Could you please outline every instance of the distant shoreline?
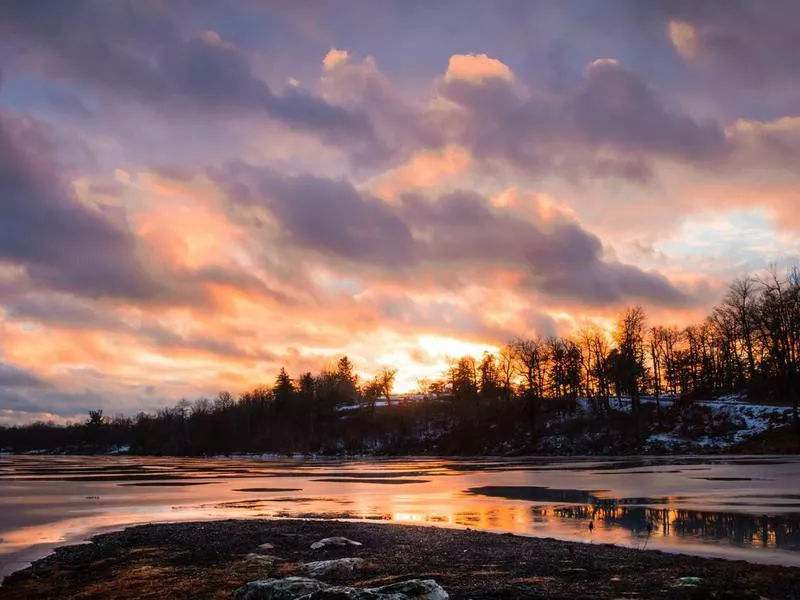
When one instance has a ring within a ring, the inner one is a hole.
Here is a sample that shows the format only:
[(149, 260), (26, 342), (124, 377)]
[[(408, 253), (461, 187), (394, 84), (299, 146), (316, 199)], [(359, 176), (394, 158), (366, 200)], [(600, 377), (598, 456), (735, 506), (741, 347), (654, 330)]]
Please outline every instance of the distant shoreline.
[[(325, 582), (368, 587), (411, 578), (434, 579), (446, 589), (452, 598), (612, 598), (636, 595), (639, 599), (707, 597), (733, 598), (786, 597), (800, 589), (800, 569), (634, 549), (483, 532), (419, 526), (330, 521), (247, 519), (136, 526), (122, 531), (94, 536), (93, 543), (59, 548), (55, 553), (8, 577), (0, 590), (0, 599), (89, 597), (100, 599), (158, 597), (163, 599), (184, 597), (225, 598), (249, 580), (300, 575), (302, 562), (345, 557), (359, 557), (365, 560), (362, 570), (339, 577), (320, 577)], [(330, 536), (345, 536), (364, 545), (339, 549), (311, 550), (311, 543)], [(258, 548), (267, 542), (272, 548)]]

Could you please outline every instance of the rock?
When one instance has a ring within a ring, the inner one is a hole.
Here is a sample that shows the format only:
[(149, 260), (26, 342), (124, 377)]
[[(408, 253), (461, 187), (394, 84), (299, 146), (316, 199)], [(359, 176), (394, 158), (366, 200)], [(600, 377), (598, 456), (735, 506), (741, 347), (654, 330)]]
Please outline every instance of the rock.
[(277, 556), (254, 553), (248, 553), (244, 558), (244, 560), (264, 566), (268, 567), (273, 565), (275, 562), (279, 562), (285, 560)]
[(674, 587), (696, 587), (702, 582), (702, 578), (689, 576), (687, 577), (681, 577), (675, 580), (673, 584)]
[(273, 549), (276, 547), (273, 544), (269, 543), (264, 543), (260, 545), (259, 544), (258, 549), (262, 550)]
[(311, 544), (311, 549), (318, 549), (330, 547), (335, 547), (362, 546), (362, 543), (348, 539), (349, 538), (338, 536), (336, 537), (325, 538)]
[(302, 565), (301, 569), (311, 577), (323, 577), (331, 575), (345, 575), (360, 569), (364, 562), (362, 558), (341, 558), (331, 560), (315, 561)]
[(297, 598), (308, 596), (330, 586), (316, 580), (303, 577), (288, 577), (281, 579), (270, 579), (254, 581), (248, 583), (234, 591), (233, 596), (234, 600), (293, 600)]
[[(302, 597), (302, 600), (387, 600), (387, 597), (379, 595), (367, 590), (343, 586), (332, 586)], [(403, 598), (393, 598), (390, 600), (406, 600)]]
[(412, 600), (448, 600), (449, 596), (445, 590), (435, 581), (430, 579), (425, 580), (413, 579), (383, 586), (376, 588), (370, 588), (366, 590), (379, 594), (379, 596), (387, 599), (395, 597)]
[(234, 600), (450, 600), (447, 592), (433, 580), (410, 580), (387, 585), (376, 588), (356, 588), (344, 586), (331, 586), (313, 579), (302, 577), (289, 577), (282, 579), (269, 579), (251, 582), (236, 590), (233, 595)]

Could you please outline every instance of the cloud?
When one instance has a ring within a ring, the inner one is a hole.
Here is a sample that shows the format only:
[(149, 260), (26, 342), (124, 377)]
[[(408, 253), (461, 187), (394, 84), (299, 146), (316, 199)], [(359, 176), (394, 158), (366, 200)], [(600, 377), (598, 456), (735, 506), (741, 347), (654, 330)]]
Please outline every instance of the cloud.
[(664, 24), (664, 31), (678, 53), (691, 64), (752, 85), (785, 85), (796, 86), (800, 77), (800, 65), (795, 57), (800, 53), (800, 40), (797, 35), (800, 25), (800, 6), (792, 0), (778, 0), (767, 2), (748, 0), (697, 2), (673, 0), (649, 3), (637, 3), (633, 13), (652, 15)]
[(658, 273), (645, 272), (633, 266), (603, 259), (603, 243), (563, 213), (543, 205), (532, 215), (527, 216), (493, 205), (491, 200), (474, 192), (459, 191), (442, 195), (433, 200), (419, 196), (404, 195), (398, 203), (389, 204), (345, 182), (309, 176), (283, 176), (272, 171), (234, 163), (226, 170), (211, 175), (227, 193), (234, 204), (263, 208), (275, 219), (287, 242), (315, 252), (323, 259), (330, 257), (353, 264), (402, 271), (431, 268), (447, 272), (468, 266), (510, 266), (525, 272), (527, 285), (536, 290), (557, 297), (562, 296), (600, 305), (631, 299), (646, 299), (657, 304), (684, 305), (691, 299)]
[(30, 400), (24, 395), (17, 392), (0, 388), (0, 413), (4, 413), (8, 411), (27, 413), (35, 413), (44, 412), (42, 406)]
[(800, 174), (800, 164), (797, 159), (800, 154), (800, 116), (787, 116), (769, 121), (762, 121), (739, 119), (726, 129), (726, 134), (735, 152), (732, 162), (732, 166), (739, 169), (769, 169)]
[(122, 95), (128, 95), (177, 113), (187, 108), (263, 111), (266, 115), (290, 127), (314, 133), (333, 141), (345, 138), (369, 139), (372, 134), (369, 122), (360, 114), (331, 104), (307, 91), (291, 85), (278, 94), (263, 80), (255, 75), (248, 54), (222, 39), (216, 31), (206, 31), (194, 37), (184, 37), (170, 6), (143, 2), (109, 3), (93, 0), (78, 0), (67, 6), (52, 7), (34, 3), (6, 4), (0, 7), (0, 32), (26, 52), (41, 56), (46, 72), (73, 78)]
[(485, 54), (469, 54), (467, 55), (454, 55), (450, 58), (446, 72), (444, 76), (444, 81), (451, 81), (455, 79), (463, 79), (481, 81), (487, 79), (497, 78), (513, 81), (513, 75), (510, 68), (499, 60), (489, 57)]
[(80, 202), (68, 182), (64, 180), (55, 161), (43, 126), (35, 120), (11, 117), (0, 112), (0, 188), (4, 197), (0, 205), (0, 260), (23, 266), (28, 277), (36, 284), (56, 289), (84, 294), (144, 299), (156, 296), (163, 291), (143, 270), (137, 258), (135, 240), (115, 216)]
[(326, 55), (323, 60), (323, 68), (327, 71), (334, 69), (336, 66), (347, 62), (349, 58), (349, 53), (345, 50), (335, 49), (331, 49)]
[(11, 365), (0, 362), (0, 389), (5, 388), (39, 388), (47, 385), (44, 381), (34, 374), (24, 369)]
[(0, 362), (0, 412), (11, 411), (37, 412), (42, 411), (41, 405), (29, 397), (32, 391), (40, 395), (51, 387), (47, 382), (31, 371), (13, 364)]
[(48, 291), (40, 293), (20, 293), (16, 297), (3, 300), (3, 307), (7, 313), (7, 317), (14, 320), (32, 322), (65, 328), (107, 328), (111, 330), (120, 326), (119, 319), (99, 310), (89, 302), (64, 294)]
[(279, 221), (284, 235), (291, 242), (305, 248), (325, 253), (331, 252), (345, 259), (384, 266), (401, 265), (413, 260), (414, 243), (408, 228), (389, 206), (369, 196), (363, 196), (347, 182), (314, 177), (286, 177), (266, 169), (251, 168), (240, 163), (232, 165), (230, 173), (217, 174), (217, 180), (226, 190), (235, 204), (264, 206)]
[(507, 161), (529, 171), (564, 173), (568, 176), (625, 178), (642, 183), (651, 178), (651, 171), (647, 160), (663, 157), (685, 163), (714, 164), (723, 158), (728, 151), (723, 129), (712, 121), (700, 122), (688, 116), (668, 110), (651, 88), (634, 73), (612, 59), (598, 59), (589, 64), (578, 82), (562, 90), (542, 89), (523, 90), (507, 77), (460, 78), (444, 77), (440, 87), (441, 95), (459, 109), (449, 123), (452, 138), (472, 150), (476, 157)]
[(698, 45), (697, 34), (694, 27), (690, 24), (682, 21), (673, 20), (668, 23), (668, 36), (670, 41), (681, 56), (687, 60), (692, 60), (697, 57), (698, 51)]
[(370, 181), (369, 186), (377, 196), (388, 199), (395, 199), (402, 193), (410, 191), (420, 191), (436, 189), (448, 182), (455, 182), (468, 173), (473, 164), (471, 155), (463, 148), (452, 144), (441, 149), (415, 152), (407, 162), (393, 169), (385, 171)]
[[(485, 53), (451, 55), (438, 89), (453, 110), (408, 100), (378, 68), (376, 58), (369, 56), (360, 61), (349, 50), (333, 47), (323, 56), (320, 95), (293, 84), (276, 93), (252, 66), (253, 55), (211, 30), (187, 36), (174, 7), (144, 3), (120, 5), (81, 0), (67, 10), (48, 11), (35, 7), (6, 7), (7, 36), (33, 55), (43, 55), (45, 72), (61, 74), (156, 105), (171, 114), (183, 114), (187, 108), (228, 120), (238, 112), (264, 115), (294, 130), (310, 133), (341, 149), (358, 169), (371, 170), (403, 161), (420, 148), (431, 150), (455, 143), (469, 148), (477, 158), (507, 161), (534, 174), (555, 170), (574, 179), (622, 179), (643, 183), (654, 177), (650, 161), (657, 155), (688, 163), (706, 164), (720, 159), (726, 151), (721, 127), (667, 109), (649, 86), (615, 60), (594, 61), (579, 81), (550, 87), (540, 79), (528, 91), (504, 62)], [(690, 24), (681, 29), (686, 39)]]
[[(79, 194), (56, 161), (46, 125), (30, 118), (12, 117), (0, 110), (0, 188), (3, 196), (0, 205), (0, 265), (7, 273), (0, 272), (0, 291), (7, 301), (7, 310), (17, 317), (45, 318), (43, 312), (50, 312), (50, 320), (80, 324), (99, 318), (80, 299), (114, 299), (144, 306), (169, 305), (213, 306), (220, 291), (235, 289), (278, 303), (292, 303), (292, 297), (266, 280), (255, 276), (233, 260), (223, 262), (218, 246), (228, 233), (224, 214), (202, 211), (196, 196), (190, 198), (193, 211), (171, 199), (169, 207), (154, 213), (149, 217), (154, 226), (148, 230), (140, 212), (124, 208), (125, 187), (116, 186), (100, 192), (111, 195), (109, 201), (95, 202), (91, 194)], [(189, 231), (194, 224), (198, 232)]]
[(573, 99), (570, 107), (580, 129), (589, 140), (598, 144), (612, 143), (629, 150), (641, 149), (659, 153), (684, 161), (701, 161), (712, 160), (725, 152), (724, 134), (720, 126), (713, 122), (699, 122), (688, 116), (670, 112), (661, 103), (653, 90), (633, 72), (621, 66), (617, 61), (605, 59), (593, 61), (586, 69), (582, 88)]
[(276, 360), (277, 355), (269, 350), (263, 349), (257, 351), (241, 346), (224, 336), (222, 330), (217, 330), (209, 334), (198, 333), (188, 334), (181, 334), (156, 321), (152, 321), (135, 327), (126, 327), (127, 332), (140, 342), (150, 343), (162, 352), (169, 353), (185, 351), (194, 355), (205, 355), (228, 359), (238, 359), (257, 358), (263, 360)]
[(85, 415), (91, 410), (99, 408), (109, 409), (114, 407), (109, 400), (100, 394), (92, 391), (74, 392), (65, 392), (54, 390), (37, 391), (34, 395), (29, 392), (17, 394), (0, 391), (0, 422), (4, 413), (16, 413), (20, 412), (38, 414), (51, 414), (64, 418)]
[[(404, 381), (439, 373), (446, 355), (481, 350), (519, 333), (568, 334), (586, 322), (611, 323), (623, 304), (642, 303), (656, 322), (700, 319), (734, 271), (797, 254), (799, 129), (787, 88), (796, 87), (795, 42), (784, 32), (796, 26), (794, 5), (778, 1), (774, 14), (749, 2), (615, 2), (559, 9), (523, 2), (496, 7), (474, 2), (455, 11), (448, 4), (294, 7), (247, 1), (235, 3), (76, 0), (70, 3), (0, 2), (0, 57), (4, 79), (0, 102), (0, 330), (2, 340), (0, 420), (51, 413), (75, 414), (94, 407), (131, 412), (226, 387), (236, 392), (270, 377), (283, 362), (295, 373), (347, 352), (367, 374), (383, 363), (399, 366)], [(709, 214), (732, 227), (724, 231), (706, 222)]]
[(408, 100), (386, 75), (380, 70), (374, 57), (369, 56), (360, 61), (346, 51), (332, 50), (323, 58), (323, 70), (320, 86), (324, 97), (365, 116), (372, 125), (373, 139), (363, 139), (357, 144), (352, 139), (345, 149), (351, 157), (355, 168), (375, 169), (403, 160), (421, 148), (435, 148), (445, 144), (445, 133), (433, 114), (427, 111), (417, 102)]
[(43, 412), (37, 407), (31, 407), (30, 411), (26, 410), (0, 409), (0, 426), (8, 426), (23, 425), (37, 422), (67, 424), (70, 420), (69, 418), (54, 414), (50, 412)]
[(165, 51), (159, 59), (159, 73), (165, 81), (164, 101), (170, 101), (176, 95), (210, 108), (241, 108), (266, 111), (269, 116), (289, 126), (313, 132), (332, 139), (344, 139), (350, 136), (357, 139), (369, 139), (372, 135), (370, 122), (360, 113), (330, 103), (297, 86), (289, 86), (279, 94), (274, 93), (266, 83), (254, 75), (248, 57), (231, 44), (222, 42), (217, 33), (207, 32), (201, 36), (181, 42)]

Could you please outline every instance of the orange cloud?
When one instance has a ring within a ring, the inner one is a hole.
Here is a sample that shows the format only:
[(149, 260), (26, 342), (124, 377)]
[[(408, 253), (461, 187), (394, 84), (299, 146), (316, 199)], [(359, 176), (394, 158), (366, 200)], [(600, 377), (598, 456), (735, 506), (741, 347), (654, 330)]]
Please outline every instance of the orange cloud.
[(472, 165), (472, 157), (467, 150), (459, 146), (450, 145), (441, 149), (430, 151), (419, 151), (413, 154), (405, 164), (380, 175), (367, 184), (376, 195), (385, 199), (395, 199), (403, 192), (408, 192), (418, 190), (433, 190), (452, 180), (457, 176), (463, 175)]
[(349, 59), (349, 54), (346, 50), (332, 49), (326, 54), (323, 60), (323, 68), (326, 70), (330, 70), (334, 68), (338, 65), (346, 63)]
[(148, 199), (145, 205), (139, 204), (130, 212), (130, 219), (139, 239), (150, 247), (157, 261), (167, 260), (175, 267), (194, 269), (207, 265), (222, 264), (235, 260), (239, 240), (242, 234), (241, 230), (230, 222), (222, 209), (220, 199), (215, 196), (216, 188), (205, 183), (193, 181), (187, 183), (164, 180), (144, 172), (138, 177), (137, 198)]
[(697, 41), (697, 35), (694, 26), (686, 22), (675, 20), (668, 22), (667, 31), (668, 38), (680, 55), (687, 60), (692, 60), (696, 58), (698, 50)]
[(445, 81), (451, 81), (455, 79), (463, 79), (477, 81), (481, 81), (487, 79), (498, 78), (510, 81), (514, 78), (511, 69), (501, 61), (490, 57), (485, 54), (457, 54), (450, 57), (447, 69), (444, 77)]

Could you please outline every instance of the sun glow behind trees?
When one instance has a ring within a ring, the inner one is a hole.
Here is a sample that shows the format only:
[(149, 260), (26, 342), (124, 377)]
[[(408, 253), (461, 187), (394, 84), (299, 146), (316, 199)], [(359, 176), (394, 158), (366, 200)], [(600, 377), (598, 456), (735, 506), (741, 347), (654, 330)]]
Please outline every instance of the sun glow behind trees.
[[(793, 269), (782, 275), (773, 270), (760, 279), (745, 277), (733, 281), (726, 296), (706, 320), (682, 329), (651, 324), (642, 308), (634, 306), (621, 313), (611, 338), (598, 328), (586, 328), (574, 337), (519, 336), (499, 350), (452, 358), (436, 379), (419, 378), (417, 400), (406, 404), (393, 396), (398, 370), (387, 366), (368, 377), (361, 377), (347, 355), (316, 373), (291, 374), (282, 368), (272, 383), (253, 387), (238, 398), (224, 391), (214, 400), (200, 398), (193, 403), (186, 400), (152, 414), (141, 413), (133, 420), (121, 415), (110, 421), (94, 410), (85, 426), (74, 428), (79, 449), (101, 449), (115, 440), (145, 453), (188, 454), (243, 451), (319, 452), (360, 451), (375, 447), (397, 451), (429, 451), (474, 452), (487, 447), (501, 447), (513, 439), (531, 451), (555, 419), (573, 429), (572, 437), (593, 429), (599, 436), (624, 436), (623, 452), (637, 451), (647, 436), (695, 418), (702, 427), (716, 426), (694, 403), (730, 393), (748, 394), (752, 400), (791, 404), (795, 432), (800, 435), (798, 404), (800, 362), (800, 271)], [(10, 447), (47, 429), (39, 425), (4, 432)], [(580, 416), (579, 401), (587, 403), (590, 419)], [(655, 397), (645, 407), (640, 400), (646, 395)], [(433, 443), (432, 430), (444, 439)]]

